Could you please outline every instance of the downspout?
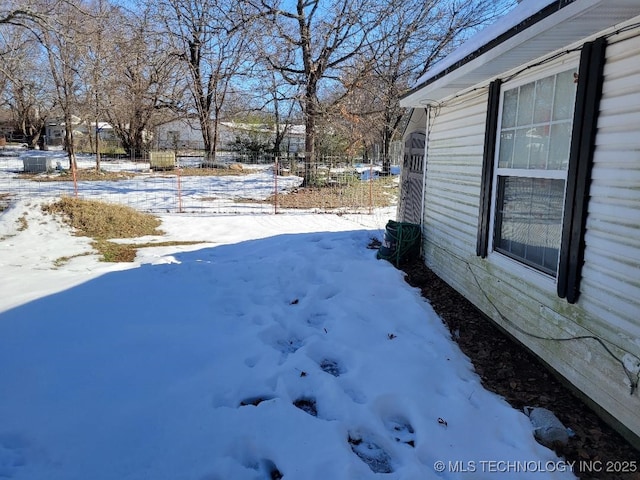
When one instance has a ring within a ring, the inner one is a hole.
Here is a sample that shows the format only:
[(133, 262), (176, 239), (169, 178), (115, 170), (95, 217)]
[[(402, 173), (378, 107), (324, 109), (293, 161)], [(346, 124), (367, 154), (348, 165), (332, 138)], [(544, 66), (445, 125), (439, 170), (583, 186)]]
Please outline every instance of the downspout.
[(425, 141), (423, 162), (422, 183), (421, 213), (420, 218), (420, 229), (422, 233), (424, 219), (425, 202), (426, 184), (426, 177), (428, 153), (430, 126), (429, 124), (430, 120), (431, 106), (428, 105), (425, 109), (426, 118), (425, 129)]
[(425, 251), (424, 244), (424, 217), (425, 205), (426, 183), (426, 176), (428, 156), (430, 124), (429, 126), (430, 119), (431, 107), (432, 106), (428, 105), (425, 109), (426, 120), (425, 125), (425, 138), (423, 162), (421, 203), (420, 226), (420, 233), (421, 237), (420, 242), (420, 251), (419, 255), (424, 263), (424, 255)]

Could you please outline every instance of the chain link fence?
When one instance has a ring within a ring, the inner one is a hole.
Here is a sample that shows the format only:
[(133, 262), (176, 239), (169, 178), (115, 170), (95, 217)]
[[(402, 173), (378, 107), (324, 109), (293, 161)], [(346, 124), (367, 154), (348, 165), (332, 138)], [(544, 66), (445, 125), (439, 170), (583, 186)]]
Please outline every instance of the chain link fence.
[(302, 189), (304, 162), (298, 157), (286, 158), (277, 163), (267, 155), (253, 156), (234, 153), (217, 157), (215, 162), (206, 162), (202, 156), (178, 156), (171, 163), (160, 168), (155, 167), (150, 158), (103, 157), (97, 172), (95, 156), (78, 156), (78, 168), (74, 175), (70, 168), (65, 152), (11, 150), (5, 147), (0, 152), (0, 197), (6, 199), (33, 198), (57, 198), (64, 195), (95, 199), (124, 205), (148, 212), (220, 214), (278, 214), (299, 212), (372, 213), (375, 208), (394, 206), (397, 200), (398, 176), (379, 177), (380, 167), (372, 164), (363, 164), (351, 159), (333, 157), (320, 160), (314, 167), (312, 184)]

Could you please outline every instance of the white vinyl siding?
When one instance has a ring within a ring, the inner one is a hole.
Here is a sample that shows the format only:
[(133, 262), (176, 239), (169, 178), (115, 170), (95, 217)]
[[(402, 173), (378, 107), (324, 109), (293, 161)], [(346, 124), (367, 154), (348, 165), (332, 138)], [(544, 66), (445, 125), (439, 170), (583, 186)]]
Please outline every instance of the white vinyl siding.
[[(475, 254), (487, 103), (487, 84), (467, 92), (439, 103), (436, 116), (428, 122), (427, 175), (424, 203), (424, 246), (425, 264), (501, 326), (528, 347), (594, 402), (606, 414), (640, 438), (640, 391), (630, 395), (630, 381), (618, 362), (623, 360), (632, 371), (640, 356), (640, 122), (640, 38), (631, 32), (623, 42), (616, 43), (622, 36), (613, 36), (606, 50), (603, 93), (600, 109), (586, 225), (584, 262), (580, 296), (574, 305), (557, 296), (554, 279), (502, 255), (491, 253), (484, 259)], [(593, 339), (566, 341), (544, 341), (526, 334), (521, 331), (547, 338), (596, 337), (602, 340), (617, 358), (613, 358)], [(529, 78), (541, 78), (544, 68), (532, 68), (526, 71)], [(568, 56), (557, 60), (568, 68), (576, 63)]]
[(425, 203), (425, 237), (431, 238), (437, 243), (443, 243), (458, 251), (465, 252), (471, 247), (475, 248), (477, 226), (478, 198), (480, 189), (479, 176), (481, 171), (482, 155), (484, 140), (484, 124), (487, 94), (477, 94), (466, 102), (459, 102), (456, 106), (436, 112), (435, 119), (427, 136), (428, 150), (426, 188), (429, 193)]
[(608, 45), (604, 76), (603, 94), (601, 102), (591, 187), (586, 236), (585, 264), (583, 268), (582, 301), (585, 308), (602, 312), (600, 317), (594, 321), (597, 331), (613, 339), (612, 324), (618, 331), (615, 336), (640, 355), (640, 123), (640, 36)]

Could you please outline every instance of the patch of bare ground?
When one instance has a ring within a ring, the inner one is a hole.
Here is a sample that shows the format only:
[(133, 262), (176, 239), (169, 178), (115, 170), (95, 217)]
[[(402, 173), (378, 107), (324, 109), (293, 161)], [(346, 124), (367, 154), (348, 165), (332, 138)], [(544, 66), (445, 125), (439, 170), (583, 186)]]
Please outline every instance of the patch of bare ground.
[(274, 204), (276, 200), (279, 207), (287, 209), (313, 209), (328, 210), (345, 208), (382, 207), (393, 205), (396, 200), (397, 186), (391, 178), (384, 178), (370, 182), (364, 182), (360, 181), (342, 184), (313, 187), (300, 187), (283, 194), (278, 194), (277, 198), (273, 195), (264, 200), (249, 200), (243, 199), (238, 201), (246, 202)]
[[(234, 164), (228, 168), (207, 168), (205, 167), (201, 168), (193, 167), (181, 168), (179, 172), (181, 176), (237, 176), (246, 175), (258, 172), (258, 169), (247, 167), (238, 164)], [(174, 172), (178, 172), (176, 169)]]
[[(137, 174), (130, 172), (110, 172), (102, 170), (98, 171), (94, 168), (88, 169), (78, 169), (76, 172), (76, 181), (112, 181), (127, 180), (132, 178)], [(46, 182), (73, 181), (73, 176), (71, 171), (67, 170), (62, 170), (49, 173), (21, 173), (20, 177), (34, 181), (41, 182)]]
[(640, 453), (612, 428), (603, 421), (562, 383), (531, 353), (497, 327), (477, 310), (473, 305), (426, 267), (420, 259), (402, 266), (407, 283), (418, 288), (443, 320), (461, 349), (471, 360), (485, 387), (503, 397), (515, 408), (521, 410), (526, 406), (544, 407), (552, 411), (564, 425), (574, 432), (567, 445), (556, 449), (557, 453), (569, 462), (576, 462), (575, 475), (582, 479), (627, 480), (640, 480)]

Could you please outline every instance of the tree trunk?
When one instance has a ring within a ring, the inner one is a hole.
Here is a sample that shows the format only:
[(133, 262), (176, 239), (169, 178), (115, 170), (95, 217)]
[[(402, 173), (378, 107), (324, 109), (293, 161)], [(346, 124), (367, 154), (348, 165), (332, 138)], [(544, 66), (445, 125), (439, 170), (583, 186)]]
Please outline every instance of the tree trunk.
[(100, 143), (99, 139), (100, 137), (98, 123), (98, 118), (96, 115), (95, 124), (95, 141), (96, 163), (96, 172), (99, 172), (101, 168), (101, 162)]
[(310, 186), (313, 182), (313, 173), (315, 161), (315, 117), (312, 115), (307, 115), (305, 119), (305, 126), (306, 130), (305, 137), (305, 152), (303, 186)]
[(203, 144), (205, 153), (208, 155), (211, 153), (211, 127), (208, 121), (208, 115), (203, 111), (198, 112), (199, 118), (199, 122), (202, 135)]
[(315, 179), (316, 161), (315, 143), (316, 137), (316, 133), (315, 129), (318, 112), (318, 102), (316, 96), (315, 82), (310, 82), (307, 88), (307, 92), (305, 96), (304, 106), (305, 126), (305, 149), (304, 174), (302, 186), (309, 186), (313, 184)]
[(74, 174), (77, 170), (77, 165), (76, 161), (74, 140), (72, 119), (71, 114), (67, 113), (64, 115), (65, 123), (65, 147), (69, 161), (70, 168)]
[(216, 154), (219, 136), (219, 126), (218, 121), (217, 119), (219, 114), (217, 112), (216, 114), (216, 119), (213, 124), (213, 131), (211, 144), (210, 148), (211, 148), (210, 153), (215, 164), (216, 158)]
[(390, 147), (393, 131), (385, 125), (383, 129), (382, 140), (382, 150), (381, 154), (382, 158), (382, 168), (381, 175), (386, 176), (390, 175), (391, 171), (390, 167), (391, 165), (390, 151)]

